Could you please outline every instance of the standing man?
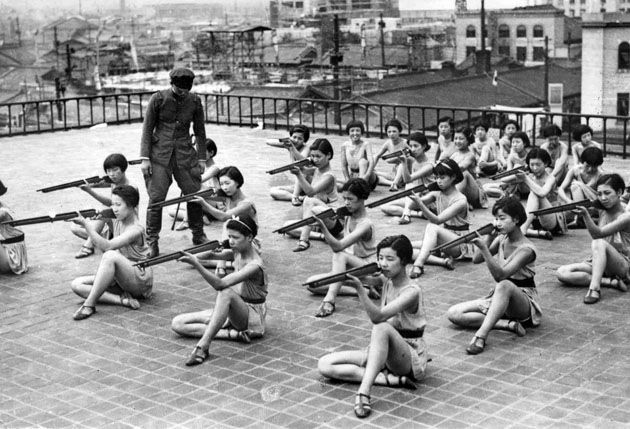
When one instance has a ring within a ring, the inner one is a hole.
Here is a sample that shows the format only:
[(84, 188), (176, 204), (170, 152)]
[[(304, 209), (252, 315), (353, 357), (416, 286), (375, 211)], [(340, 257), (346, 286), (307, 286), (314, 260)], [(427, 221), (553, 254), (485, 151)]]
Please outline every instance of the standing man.
[[(206, 156), (204, 114), (200, 97), (190, 93), (195, 75), (190, 69), (178, 68), (170, 72), (171, 88), (157, 92), (150, 98), (144, 119), (141, 144), (142, 172), (144, 176), (149, 197), (149, 204), (165, 201), (173, 176), (184, 195), (200, 191), (201, 176), (205, 169)], [(159, 254), (158, 239), (162, 224), (162, 208), (147, 210), (146, 229), (151, 258)], [(203, 230), (202, 209), (199, 204), (188, 202), (187, 209), (193, 244), (197, 245), (208, 241)], [(197, 146), (195, 151), (190, 135), (190, 126), (192, 122)]]

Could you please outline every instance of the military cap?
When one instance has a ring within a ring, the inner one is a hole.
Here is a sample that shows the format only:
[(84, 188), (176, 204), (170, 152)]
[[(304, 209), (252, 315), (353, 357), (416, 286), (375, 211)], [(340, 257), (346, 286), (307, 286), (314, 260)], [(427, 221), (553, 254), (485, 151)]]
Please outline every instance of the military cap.
[(192, 71), (186, 68), (177, 68), (173, 70), (169, 73), (170, 78), (178, 78), (183, 77), (191, 79), (194, 79), (195, 75)]
[(179, 88), (189, 90), (192, 88), (193, 82), (195, 75), (191, 70), (184, 68), (177, 68), (170, 72), (171, 83)]

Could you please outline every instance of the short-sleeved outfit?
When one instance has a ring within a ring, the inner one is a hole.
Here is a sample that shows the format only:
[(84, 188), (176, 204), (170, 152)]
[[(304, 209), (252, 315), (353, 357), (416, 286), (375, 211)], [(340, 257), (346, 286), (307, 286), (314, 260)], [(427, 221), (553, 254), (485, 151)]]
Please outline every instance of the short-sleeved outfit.
[[(0, 245), (6, 254), (7, 255), (9, 267), (14, 274), (22, 274), (28, 272), (28, 261), (23, 232), (17, 228), (9, 225), (4, 225), (0, 224)], [(14, 220), (9, 210), (0, 203), (0, 222)]]
[[(566, 220), (565, 212), (555, 213), (556, 221), (557, 225), (551, 232), (554, 234), (565, 234), (568, 230)], [(553, 207), (563, 204), (562, 203), (559, 198), (558, 193), (558, 186), (555, 182), (553, 186), (546, 198)], [(530, 173), (530, 178), (536, 182), (539, 186), (543, 187), (547, 178), (546, 176), (541, 178), (542, 179), (537, 179), (534, 175)], [(544, 229), (538, 220), (539, 219), (535, 219), (532, 225), (535, 229)]]
[[(124, 233), (127, 229), (138, 228), (142, 231), (139, 241), (127, 244), (117, 249), (123, 256), (133, 263), (139, 262), (143, 261), (149, 257), (149, 249), (146, 242), (146, 236), (144, 227), (138, 221), (131, 225), (127, 225), (115, 218), (112, 222), (114, 233), (114, 237), (117, 237)], [(138, 298), (149, 298), (152, 292), (153, 280), (153, 271), (151, 267), (143, 268), (134, 266), (134, 285), (142, 291), (138, 294), (133, 295)], [(118, 283), (117, 286), (121, 289), (126, 290), (124, 285)]]
[(363, 225), (367, 225), (370, 232), (368, 239), (364, 237), (347, 247), (344, 251), (364, 260), (366, 264), (376, 261), (376, 240), (375, 227), (369, 218), (365, 217), (359, 220), (355, 225), (351, 225), (352, 218), (348, 216), (343, 219), (343, 236), (347, 236), (357, 228)]
[(326, 204), (329, 204), (337, 201), (338, 197), (336, 182), (336, 178), (330, 170), (326, 172), (322, 173), (319, 169), (316, 169), (313, 174), (312, 184), (315, 184), (320, 181), (326, 176), (330, 176), (333, 180), (328, 189), (324, 189), (316, 194), (315, 197), (320, 200)]
[[(475, 208), (483, 208), (487, 207), (487, 196), (479, 180), (476, 172), (477, 160), (473, 155), (474, 162), (470, 164), (470, 165), (466, 170), (462, 170), (462, 173), (466, 171), (471, 175), (475, 182), (478, 189), (478, 198), (473, 201), (468, 202)], [(473, 152), (463, 153), (457, 150), (449, 157), (453, 160), (459, 165), (461, 165), (467, 156)]]
[[(346, 159), (348, 164), (349, 174), (350, 178), (359, 177), (360, 170), (359, 166), (359, 162), (362, 158), (367, 160), (367, 147), (369, 143), (362, 140), (360, 144), (356, 145), (349, 141), (345, 142), (341, 149), (345, 151)], [(378, 184), (379, 179), (375, 172), (372, 172), (367, 182), (371, 190), (374, 190)]]
[(413, 312), (408, 309), (401, 311), (387, 320), (398, 332), (404, 339), (408, 346), (411, 360), (411, 374), (407, 374), (417, 381), (424, 379), (428, 357), (427, 347), (424, 341), (423, 336), (427, 322), (424, 308), (422, 291), (419, 285), (415, 283), (411, 283), (398, 290), (393, 287), (390, 280), (387, 280), (382, 290), (381, 309), (396, 299), (406, 290), (410, 288), (418, 291), (418, 302)]
[[(537, 250), (533, 244), (527, 240), (521, 244), (506, 259), (504, 247), (507, 240), (507, 236), (503, 235), (499, 239), (499, 246), (496, 258), (500, 266), (505, 266), (522, 249), (530, 249), (534, 254), (534, 259), (516, 272), (511, 277), (507, 279), (518, 287), (521, 292), (527, 296), (530, 308), (529, 317), (518, 321), (525, 322), (532, 326), (539, 326), (542, 315), (542, 310), (539, 301), (534, 279), (535, 273), (535, 262)], [(494, 287), (487, 296), (478, 300), (478, 308), (483, 314), (487, 314), (494, 292)], [(513, 319), (510, 315), (506, 313), (502, 318)]]
[[(443, 224), (444, 228), (451, 231), (460, 236), (468, 233), (470, 224), (469, 218), (468, 203), (466, 197), (458, 191), (448, 196), (441, 192), (436, 192), (436, 210), (437, 216), (451, 206), (461, 201), (465, 201), (465, 210), (464, 214), (458, 213), (453, 217)], [(456, 259), (472, 258), (474, 251), (474, 245), (471, 243), (462, 243), (459, 247), (461, 255)]]
[[(515, 183), (511, 183), (506, 186), (504, 192), (508, 195), (515, 195), (522, 199), (526, 197), (529, 193), (529, 189), (527, 185), (523, 182), (519, 182)], [(511, 168), (516, 168), (520, 166), (527, 166), (526, 155), (527, 157), (527, 150), (522, 157), (518, 155), (515, 151), (510, 151), (508, 158), (508, 163), (511, 163)]]
[(234, 286), (234, 289), (248, 306), (248, 325), (246, 330), (251, 337), (260, 337), (264, 335), (267, 310), (266, 303), (266, 299), (268, 292), (268, 282), (267, 275), (264, 264), (258, 253), (253, 260), (243, 261), (240, 254), (236, 253), (234, 259), (234, 265), (235, 271), (239, 271), (248, 265), (256, 265), (258, 269), (255, 276), (246, 279)]

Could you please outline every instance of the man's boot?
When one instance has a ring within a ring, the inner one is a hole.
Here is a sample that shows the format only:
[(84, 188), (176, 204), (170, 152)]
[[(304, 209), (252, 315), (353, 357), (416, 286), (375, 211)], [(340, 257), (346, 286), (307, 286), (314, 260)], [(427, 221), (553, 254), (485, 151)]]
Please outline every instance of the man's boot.
[(187, 205), (187, 214), (188, 218), (189, 226), (192, 232), (192, 241), (193, 245), (197, 245), (205, 243), (209, 241), (207, 237), (204, 232), (203, 225), (203, 211), (201, 205), (194, 203), (189, 202)]

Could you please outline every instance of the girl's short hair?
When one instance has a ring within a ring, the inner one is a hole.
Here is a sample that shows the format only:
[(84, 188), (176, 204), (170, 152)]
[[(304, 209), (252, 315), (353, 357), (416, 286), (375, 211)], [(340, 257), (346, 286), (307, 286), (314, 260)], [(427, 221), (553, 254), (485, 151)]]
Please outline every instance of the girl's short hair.
[(217, 152), (217, 147), (215, 142), (210, 138), (206, 138), (206, 142), (205, 143), (207, 152), (213, 152), (214, 155), (212, 156), (216, 156)]
[(589, 133), (593, 136), (593, 131), (591, 127), (585, 124), (580, 124), (575, 127), (572, 132), (572, 138), (577, 141), (581, 140), (582, 135)]
[(230, 219), (226, 222), (226, 228), (237, 231), (245, 236), (249, 236), (256, 237), (258, 231), (258, 227), (256, 223), (250, 216), (246, 215), (240, 215), (234, 217)]
[(367, 181), (361, 178), (355, 178), (350, 178), (343, 186), (341, 190), (342, 192), (347, 191), (351, 193), (361, 200), (366, 200), (369, 196), (371, 191), (370, 186)]
[(362, 121), (358, 120), (352, 120), (347, 124), (345, 129), (348, 134), (351, 128), (360, 128), (361, 132), (361, 133), (365, 133), (365, 127)]
[(599, 148), (593, 147), (589, 147), (584, 149), (580, 156), (580, 162), (588, 164), (594, 166), (601, 166), (603, 163), (603, 152)]
[(525, 147), (529, 147), (531, 144), (530, 140), (526, 132), (521, 131), (517, 131), (511, 136), (510, 141), (510, 143), (513, 139), (518, 138), (522, 140)]
[(105, 159), (103, 163), (103, 167), (104, 171), (114, 168), (118, 167), (123, 172), (125, 172), (128, 166), (128, 162), (125, 156), (119, 153), (115, 153), (108, 155)]
[(307, 142), (310, 136), (310, 132), (309, 128), (304, 125), (300, 124), (296, 124), (298, 125), (291, 126), (289, 129), (289, 134), (290, 136), (297, 132), (302, 134), (304, 139), (304, 142)]
[(220, 169), (216, 177), (221, 177), (226, 176), (237, 183), (237, 187), (240, 188), (244, 183), (244, 178), (242, 174), (238, 168), (234, 166), (227, 166)]
[(316, 150), (321, 152), (325, 155), (330, 155), (330, 159), (334, 158), (333, 157), (333, 148), (331, 144), (327, 139), (323, 138), (318, 138), (312, 143), (311, 147), (311, 151), (312, 151)]
[(546, 138), (554, 136), (560, 137), (562, 134), (562, 130), (558, 126), (554, 124), (550, 124), (542, 129), (542, 136)]
[(451, 129), (451, 131), (454, 127), (454, 122), (452, 118), (448, 116), (443, 116), (438, 119), (438, 127), (440, 123), (444, 123), (444, 122), (448, 123), (448, 124)]
[(397, 128), (399, 132), (402, 132), (403, 128), (402, 124), (398, 119), (394, 118), (392, 119), (390, 119), (385, 125), (385, 132), (391, 126)]
[(394, 235), (392, 236), (388, 236), (381, 240), (377, 245), (377, 257), (379, 256), (382, 249), (389, 248), (393, 249), (396, 253), (396, 255), (400, 258), (403, 265), (407, 265), (413, 262), (413, 248), (409, 238), (404, 235)]
[(487, 132), (490, 127), (488, 122), (487, 121), (483, 119), (479, 119), (479, 120), (475, 122), (473, 129), (473, 130), (477, 131), (475, 130), (480, 127), (484, 129)]
[(475, 141), (475, 137), (474, 133), (470, 128), (465, 126), (462, 126), (455, 129), (454, 134), (463, 134), (467, 141), (469, 145), (473, 144)]
[(596, 188), (602, 185), (607, 185), (611, 187), (615, 192), (624, 192), (625, 188), (625, 183), (623, 179), (619, 174), (615, 173), (611, 173), (609, 174), (604, 174), (597, 180), (596, 184)]
[(514, 196), (505, 196), (496, 201), (492, 209), (492, 215), (495, 217), (499, 210), (500, 210), (514, 219), (519, 227), (526, 221), (527, 217), (526, 211), (518, 198)]
[(411, 132), (408, 137), (408, 141), (414, 141), (418, 143), (422, 146), (426, 148), (430, 147), (430, 145), (427, 138), (424, 133), (420, 132)]
[(117, 185), (112, 191), (112, 195), (116, 195), (120, 197), (128, 207), (135, 208), (138, 206), (140, 197), (138, 191), (135, 187), (128, 185)]
[(546, 167), (550, 166), (552, 162), (550, 154), (544, 149), (537, 147), (533, 147), (527, 154), (526, 159), (526, 163), (528, 167), (531, 159), (540, 159)]
[(434, 175), (439, 176), (446, 175), (454, 178), (454, 184), (460, 183), (463, 179), (463, 174), (458, 164), (454, 160), (450, 159), (445, 159), (439, 162), (434, 166), (433, 171)]
[(516, 120), (511, 119), (509, 120), (508, 120), (502, 124), (501, 129), (502, 132), (505, 132), (506, 127), (511, 124), (515, 126), (517, 131), (520, 131), (520, 126)]

